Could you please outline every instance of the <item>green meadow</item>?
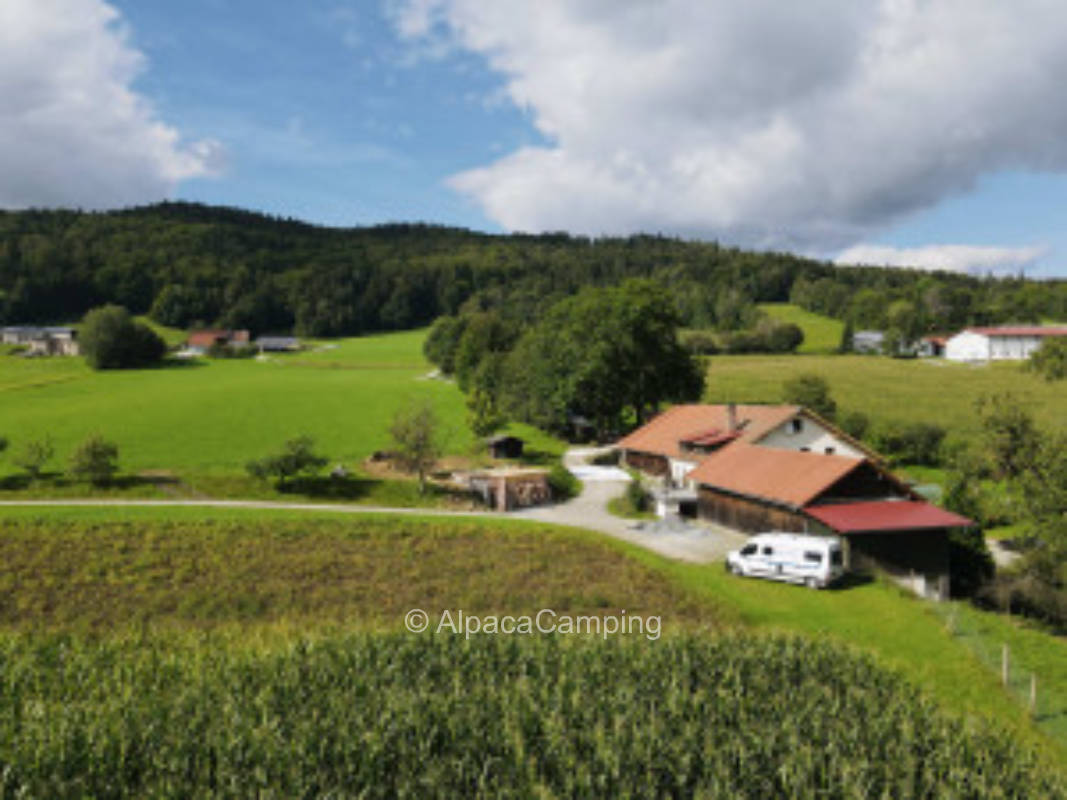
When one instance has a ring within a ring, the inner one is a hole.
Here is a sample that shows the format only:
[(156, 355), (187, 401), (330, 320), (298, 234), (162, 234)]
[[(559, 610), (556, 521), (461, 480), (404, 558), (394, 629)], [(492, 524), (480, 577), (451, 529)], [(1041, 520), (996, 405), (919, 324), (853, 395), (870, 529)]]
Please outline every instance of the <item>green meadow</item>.
[(801, 354), (837, 352), (845, 324), (838, 320), (811, 312), (793, 304), (783, 303), (758, 304), (758, 309), (777, 321), (796, 324), (804, 332), (804, 340), (798, 350)]
[(1050, 383), (1014, 362), (974, 365), (949, 362), (942, 359), (895, 359), (879, 356), (849, 355), (813, 355), (797, 356), (743, 355), (711, 357), (704, 400), (711, 402), (774, 402), (780, 400), (783, 382), (801, 373), (815, 373), (826, 379), (839, 410), (866, 412), (872, 422), (927, 422), (942, 425), (953, 435), (967, 440), (977, 435), (980, 429), (974, 402), (984, 395), (1012, 393), (1044, 429), (1067, 430), (1067, 401), (1063, 383)]
[[(7, 435), (15, 452), (24, 440), (51, 436), (57, 455), (49, 469), (62, 469), (71, 450), (88, 435), (96, 432), (119, 444), (122, 473), (170, 474), (200, 495), (272, 496), (273, 490), (244, 476), (245, 463), (277, 450), (285, 440), (306, 433), (316, 440), (318, 451), (357, 474), (363, 461), (375, 451), (390, 448), (388, 428), (396, 410), (412, 402), (431, 402), (439, 418), (445, 453), (477, 460), (482, 452), (467, 425), (463, 397), (452, 382), (429, 377), (432, 368), (420, 353), (425, 330), (315, 343), (305, 352), (252, 359), (171, 361), (167, 366), (146, 370), (93, 372), (79, 359), (0, 357), (0, 435)], [(391, 500), (407, 506), (419, 500), (409, 488), (392, 486), (386, 491), (353, 492), (347, 499)], [(522, 426), (516, 429), (529, 438), (532, 450), (546, 460), (559, 456), (563, 444)], [(85, 486), (39, 488), (36, 493), (85, 494)], [(128, 493), (158, 493), (155, 485), (123, 489)], [(10, 475), (17, 472), (9, 453), (3, 461)]]

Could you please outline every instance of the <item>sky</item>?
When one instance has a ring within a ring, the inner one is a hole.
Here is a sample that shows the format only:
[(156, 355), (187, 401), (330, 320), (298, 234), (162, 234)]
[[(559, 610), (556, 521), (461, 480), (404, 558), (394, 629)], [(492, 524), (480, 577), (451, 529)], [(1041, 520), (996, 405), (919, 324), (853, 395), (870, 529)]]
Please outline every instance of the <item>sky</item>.
[(61, 207), (104, 209), (177, 199), (236, 206), (337, 227), (418, 220), (488, 231), (565, 231), (588, 236), (658, 233), (753, 248), (786, 250), (847, 263), (907, 265), (972, 272), (1067, 277), (1067, 107), (1061, 80), (1067, 73), (1067, 7), (1059, 0), (813, 0), (791, 5), (771, 0), (211, 0), (4, 0), (0, 4), (0, 208)]

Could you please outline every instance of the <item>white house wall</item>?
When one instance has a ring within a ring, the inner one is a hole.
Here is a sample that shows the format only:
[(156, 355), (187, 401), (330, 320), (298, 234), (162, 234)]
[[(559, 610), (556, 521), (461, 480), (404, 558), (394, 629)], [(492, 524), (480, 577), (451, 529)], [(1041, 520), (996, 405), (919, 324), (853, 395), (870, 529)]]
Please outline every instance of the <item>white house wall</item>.
[(756, 443), (761, 446), (796, 451), (809, 451), (815, 453), (826, 453), (829, 448), (833, 454), (856, 458), (865, 458), (865, 453), (806, 416), (793, 418), (800, 423), (800, 430), (794, 430), (794, 420), (790, 420), (770, 432)]
[(990, 356), (992, 360), (1026, 360), (1042, 344), (1042, 338), (1034, 336), (1025, 337), (1021, 336), (998, 336), (991, 338)]
[(991, 340), (987, 335), (970, 331), (963, 331), (947, 340), (945, 348), (945, 358), (954, 361), (988, 361), (991, 356)]
[(673, 484), (677, 486), (683, 486), (688, 485), (687, 476), (692, 470), (696, 468), (697, 463), (679, 459), (671, 458), (669, 460), (670, 475)]

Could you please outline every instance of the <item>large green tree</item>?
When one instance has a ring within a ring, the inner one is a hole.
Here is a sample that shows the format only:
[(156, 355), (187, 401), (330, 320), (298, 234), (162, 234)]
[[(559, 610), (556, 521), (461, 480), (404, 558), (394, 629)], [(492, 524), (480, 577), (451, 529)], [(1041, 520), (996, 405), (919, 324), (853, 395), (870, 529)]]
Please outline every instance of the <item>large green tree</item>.
[(703, 365), (680, 344), (677, 335), (678, 318), (667, 293), (650, 280), (630, 280), (619, 286), (601, 289), (588, 288), (552, 307), (538, 324), (525, 333), (509, 356), (505, 391), (508, 405), (516, 417), (552, 430), (565, 430), (572, 415), (590, 419), (601, 433), (629, 422), (640, 424), (663, 403), (698, 400), (704, 389)]
[(153, 330), (146, 325), (133, 319), (124, 307), (109, 305), (94, 309), (86, 314), (78, 336), (80, 349), (86, 360), (94, 369), (134, 368), (147, 366), (160, 362), (166, 351), (166, 344)]

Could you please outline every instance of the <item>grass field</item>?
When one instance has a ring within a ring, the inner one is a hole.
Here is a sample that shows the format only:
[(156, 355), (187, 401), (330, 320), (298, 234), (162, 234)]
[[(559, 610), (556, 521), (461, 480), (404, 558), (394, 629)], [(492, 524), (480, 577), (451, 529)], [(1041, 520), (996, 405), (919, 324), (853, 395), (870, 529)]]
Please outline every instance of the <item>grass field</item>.
[(797, 352), (804, 354), (837, 352), (844, 328), (844, 322), (808, 311), (796, 305), (784, 303), (768, 303), (758, 305), (759, 310), (776, 320), (786, 323), (792, 323), (798, 325), (804, 333), (804, 341)]
[(953, 435), (969, 439), (977, 435), (980, 429), (974, 401), (984, 395), (1011, 392), (1033, 416), (1042, 428), (1067, 431), (1067, 397), (1062, 383), (1050, 383), (1014, 363), (998, 363), (981, 366), (966, 365), (938, 359), (894, 359), (877, 356), (751, 356), (717, 356), (710, 359), (705, 400), (712, 402), (779, 402), (784, 381), (800, 373), (815, 373), (825, 378), (840, 410), (865, 412), (873, 421), (930, 422), (944, 426)]
[[(44, 359), (0, 358), (0, 435), (7, 435), (14, 451), (27, 439), (50, 436), (58, 454), (50, 468), (61, 470), (76, 444), (93, 432), (118, 443), (123, 473), (155, 472), (157, 480), (122, 490), (154, 495), (167, 490), (165, 478), (174, 475), (201, 495), (273, 496), (273, 491), (244, 477), (244, 463), (277, 450), (285, 439), (307, 433), (316, 439), (319, 452), (355, 471), (373, 451), (390, 447), (388, 427), (395, 410), (412, 401), (430, 401), (439, 416), (446, 453), (462, 456), (481, 456), (478, 444), (466, 424), (466, 412), (462, 395), (452, 382), (426, 378), (431, 368), (420, 353), (425, 330), (323, 343), (307, 352), (258, 360), (200, 360), (150, 370), (93, 372), (79, 359)], [(373, 482), (347, 498), (371, 502), (412, 500), (415, 493)], [(519, 425), (516, 430), (527, 438), (534, 457), (551, 462), (562, 451), (563, 443)], [(36, 494), (86, 494), (85, 485), (71, 487), (47, 486)]]

